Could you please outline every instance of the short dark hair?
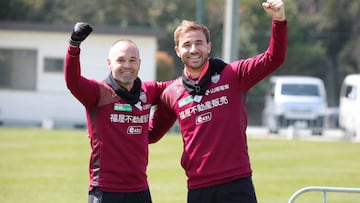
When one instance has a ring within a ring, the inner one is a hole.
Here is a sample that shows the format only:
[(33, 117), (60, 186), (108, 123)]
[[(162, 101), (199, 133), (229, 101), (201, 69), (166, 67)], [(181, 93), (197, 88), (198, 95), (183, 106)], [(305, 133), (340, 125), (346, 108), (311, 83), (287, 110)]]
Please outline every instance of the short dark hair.
[(178, 26), (174, 32), (174, 40), (175, 46), (177, 46), (179, 42), (179, 36), (184, 33), (193, 30), (199, 30), (203, 32), (206, 38), (206, 42), (209, 43), (210, 41), (210, 32), (208, 28), (204, 25), (194, 21), (184, 20), (183, 20), (179, 26)]

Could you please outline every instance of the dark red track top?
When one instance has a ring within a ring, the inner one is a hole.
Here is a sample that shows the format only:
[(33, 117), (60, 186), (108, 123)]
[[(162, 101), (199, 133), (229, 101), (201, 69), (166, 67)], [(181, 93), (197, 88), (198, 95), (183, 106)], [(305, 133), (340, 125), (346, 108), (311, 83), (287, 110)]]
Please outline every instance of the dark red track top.
[(148, 162), (148, 124), (151, 106), (156, 104), (162, 91), (167, 85), (167, 83), (148, 82), (142, 82), (142, 92), (140, 96), (141, 107), (131, 106), (122, 99), (103, 81), (90, 80), (80, 75), (80, 68), (79, 55), (80, 49), (69, 46), (66, 56), (65, 67), (65, 79), (68, 88), (75, 97), (85, 106), (88, 126), (88, 135), (90, 140), (91, 152), (89, 167), (90, 179), (90, 189), (94, 186), (99, 186), (103, 191), (118, 192), (134, 192), (148, 189), (146, 170)]
[(158, 105), (158, 109), (154, 114), (154, 120), (150, 121), (150, 142), (155, 142), (160, 139), (173, 123), (177, 119), (180, 125), (184, 143), (183, 154), (181, 160), (181, 164), (185, 171), (188, 178), (188, 188), (192, 189), (216, 185), (232, 181), (239, 178), (251, 176), (252, 174), (248, 153), (247, 139), (246, 134), (247, 123), (246, 100), (248, 90), (279, 67), (284, 62), (286, 54), (287, 38), (287, 21), (272, 21), (272, 33), (268, 49), (264, 52), (251, 58), (235, 61), (227, 65), (218, 77), (212, 77), (212, 81), (205, 94), (201, 99), (189, 96), (188, 92), (184, 88), (181, 78), (179, 78), (165, 90)]

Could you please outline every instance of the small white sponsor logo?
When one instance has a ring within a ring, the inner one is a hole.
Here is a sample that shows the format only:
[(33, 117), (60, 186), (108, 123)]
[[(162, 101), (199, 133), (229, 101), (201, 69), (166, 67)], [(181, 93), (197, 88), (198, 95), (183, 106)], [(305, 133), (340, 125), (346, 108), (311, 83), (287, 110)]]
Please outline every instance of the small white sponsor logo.
[(209, 112), (204, 114), (203, 114), (196, 117), (196, 124), (201, 124), (207, 122), (211, 120), (212, 116), (211, 112)]
[(127, 133), (130, 134), (134, 135), (141, 134), (142, 134), (142, 126), (129, 126), (127, 129)]

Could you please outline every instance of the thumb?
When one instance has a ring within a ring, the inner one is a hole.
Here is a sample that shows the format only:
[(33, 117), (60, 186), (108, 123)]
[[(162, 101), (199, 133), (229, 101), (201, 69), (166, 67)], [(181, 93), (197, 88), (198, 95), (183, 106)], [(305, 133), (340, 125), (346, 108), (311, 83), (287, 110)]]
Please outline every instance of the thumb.
[(271, 7), (269, 3), (265, 2), (263, 2), (262, 5), (263, 9), (271, 16), (275, 15), (274, 14), (274, 11)]
[(262, 5), (263, 8), (265, 9), (270, 7), (269, 3), (265, 2), (263, 2)]

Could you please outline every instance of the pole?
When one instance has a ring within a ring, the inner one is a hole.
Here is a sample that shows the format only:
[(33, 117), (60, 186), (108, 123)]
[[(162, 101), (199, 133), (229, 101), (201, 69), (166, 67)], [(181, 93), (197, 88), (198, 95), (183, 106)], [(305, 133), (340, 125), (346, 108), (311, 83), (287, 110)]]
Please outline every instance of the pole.
[(196, 21), (202, 24), (204, 23), (204, 0), (197, 0), (196, 13)]
[(239, 0), (226, 0), (225, 9), (224, 23), (223, 42), (223, 58), (225, 62), (230, 62), (236, 60), (238, 57), (238, 40), (237, 36), (238, 30), (238, 16), (237, 12), (239, 3)]

